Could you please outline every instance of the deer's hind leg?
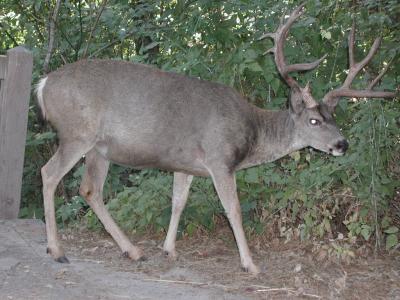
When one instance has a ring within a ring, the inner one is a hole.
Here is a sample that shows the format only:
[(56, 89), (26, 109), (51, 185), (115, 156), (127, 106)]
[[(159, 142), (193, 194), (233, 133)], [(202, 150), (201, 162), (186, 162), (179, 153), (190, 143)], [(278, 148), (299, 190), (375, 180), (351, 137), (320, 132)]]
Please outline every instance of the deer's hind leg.
[(121, 230), (112, 218), (105, 206), (103, 202), (103, 198), (102, 196), (104, 183), (106, 178), (109, 166), (109, 161), (99, 154), (96, 149), (92, 149), (85, 157), (85, 171), (80, 188), (80, 193), (85, 199), (102, 223), (107, 232), (111, 235), (122, 251), (124, 256), (128, 257), (134, 260), (142, 259), (142, 254), (139, 248), (135, 247)]
[(65, 140), (60, 140), (60, 144), (56, 152), (41, 170), (43, 185), (43, 193), (47, 241), (47, 252), (58, 262), (67, 263), (68, 261), (60, 244), (57, 233), (57, 228), (55, 215), (54, 194), (58, 184), (65, 174), (71, 170), (72, 168), (79, 160), (93, 145), (89, 142), (84, 142), (80, 140), (67, 141)]

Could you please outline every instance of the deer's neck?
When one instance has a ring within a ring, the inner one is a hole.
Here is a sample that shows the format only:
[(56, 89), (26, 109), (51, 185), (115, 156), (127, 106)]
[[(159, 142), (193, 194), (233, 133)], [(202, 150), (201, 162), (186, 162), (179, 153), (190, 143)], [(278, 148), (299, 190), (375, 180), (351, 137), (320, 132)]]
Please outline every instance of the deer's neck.
[(295, 138), (295, 132), (294, 123), (290, 115), (289, 110), (279, 111), (275, 111), (263, 110), (256, 108), (256, 119), (258, 132), (257, 133), (257, 142), (253, 145), (252, 150), (243, 162), (239, 165), (239, 169), (242, 169), (268, 162), (274, 161), (292, 152), (302, 148), (305, 146), (300, 144)]

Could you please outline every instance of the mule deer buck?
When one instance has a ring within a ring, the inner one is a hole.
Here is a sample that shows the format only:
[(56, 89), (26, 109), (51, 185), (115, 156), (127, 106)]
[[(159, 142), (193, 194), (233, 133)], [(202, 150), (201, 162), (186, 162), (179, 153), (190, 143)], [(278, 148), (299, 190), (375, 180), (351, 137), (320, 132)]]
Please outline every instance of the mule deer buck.
[(157, 168), (174, 172), (172, 204), (172, 215), (163, 249), (170, 258), (176, 258), (175, 243), (179, 219), (186, 202), (193, 176), (210, 176), (227, 215), (237, 243), (243, 268), (256, 275), (260, 270), (253, 262), (242, 226), (241, 212), (236, 186), (235, 171), (273, 161), (294, 151), (309, 146), (336, 156), (345, 154), (348, 144), (336, 125), (332, 115), (340, 97), (369, 97), (386, 98), (395, 96), (393, 92), (375, 91), (371, 90), (383, 75), (384, 71), (364, 90), (351, 89), (351, 84), (356, 75), (367, 65), (378, 49), (381, 39), (377, 38), (367, 56), (359, 64), (354, 61), (354, 25), (351, 31), (349, 41), (350, 68), (343, 86), (327, 93), (320, 103), (313, 98), (308, 84), (303, 88), (289, 73), (296, 71), (306, 71), (316, 68), (324, 57), (314, 62), (289, 65), (284, 61), (284, 43), (290, 27), (304, 12), (301, 4), (275, 32), (266, 34), (260, 38), (271, 37), (274, 41), (273, 55), (278, 71), (291, 90), (288, 110), (279, 111), (263, 110), (249, 103), (239, 94), (230, 87), (160, 70), (147, 66), (128, 62), (107, 60), (85, 60), (64, 66), (41, 80), (37, 86), (37, 97), (44, 117), (49, 120), (58, 132), (59, 149), (42, 169), (43, 190), (48, 247), (48, 252), (57, 262), (68, 262), (57, 236), (54, 202), (54, 193), (57, 185), (64, 175), (85, 155), (86, 168), (80, 189), (82, 195), (126, 256), (134, 260), (142, 259), (142, 251), (132, 244), (112, 219), (103, 203), (102, 190), (110, 162), (137, 168)]

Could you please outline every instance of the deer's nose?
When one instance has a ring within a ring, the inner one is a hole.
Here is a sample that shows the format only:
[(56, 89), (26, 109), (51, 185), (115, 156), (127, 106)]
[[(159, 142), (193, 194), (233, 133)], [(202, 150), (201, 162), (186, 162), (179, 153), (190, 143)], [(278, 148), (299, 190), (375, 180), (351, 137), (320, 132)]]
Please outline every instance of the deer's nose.
[(340, 140), (335, 146), (336, 149), (340, 152), (345, 153), (348, 148), (349, 144), (348, 144), (347, 140), (343, 139), (344, 140)]

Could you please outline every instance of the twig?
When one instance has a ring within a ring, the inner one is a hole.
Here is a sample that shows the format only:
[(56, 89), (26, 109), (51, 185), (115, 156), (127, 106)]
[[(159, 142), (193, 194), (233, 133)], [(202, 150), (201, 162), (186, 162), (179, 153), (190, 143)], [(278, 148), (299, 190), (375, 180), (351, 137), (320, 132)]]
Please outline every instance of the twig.
[(89, 262), (99, 264), (103, 264), (106, 262), (101, 260), (97, 260), (82, 258), (71, 258), (70, 261), (78, 261)]
[(212, 287), (221, 288), (226, 291), (230, 289), (229, 287), (221, 284), (216, 284), (199, 282), (189, 281), (174, 280), (162, 279), (153, 279), (149, 278), (151, 279), (141, 279), (142, 281), (155, 282), (171, 283), (176, 284), (183, 284), (199, 286), (207, 286)]
[[(322, 297), (318, 295), (301, 292), (293, 288), (274, 288), (264, 287), (266, 288), (259, 289), (254, 292), (285, 292), (295, 294), (299, 294), (297, 295), (302, 296), (314, 298), (321, 299)], [(261, 287), (263, 286), (253, 285), (251, 286), (256, 287)]]
[(368, 85), (367, 89), (372, 90), (374, 86), (378, 83), (385, 74), (386, 73), (388, 69), (391, 65), (393, 61), (393, 57), (384, 67), (377, 77)]
[(80, 34), (79, 41), (77, 45), (74, 49), (75, 49), (75, 60), (78, 60), (79, 56), (79, 51), (83, 42), (83, 25), (82, 8), (82, 0), (79, 0), (77, 5), (78, 9), (79, 21)]
[(263, 286), (259, 285), (251, 285), (251, 287), (259, 288), (264, 289), (269, 289), (270, 287)]
[(89, 46), (90, 43), (95, 29), (96, 28), (102, 13), (103, 13), (104, 10), (107, 3), (107, 0), (103, 0), (103, 1), (98, 12), (96, 19), (92, 27), (86, 44), (84, 52), (82, 56), (84, 58), (86, 58), (87, 53)]
[(58, 27), (58, 29), (60, 33), (62, 38), (64, 38), (64, 39), (72, 49), (74, 49), (75, 52), (79, 51), (77, 50), (76, 49), (76, 48), (68, 38), (68, 37), (64, 31), (63, 31), (62, 27)]
[(91, 58), (97, 55), (97, 54), (110, 47), (121, 42), (127, 38), (133, 35), (136, 31), (133, 31), (128, 33), (121, 38), (118, 38), (112, 41), (99, 49), (95, 51), (89, 55), (89, 58)]
[(60, 56), (63, 61), (64, 64), (67, 64), (68, 63), (66, 59), (62, 53), (60, 53)]
[(61, 0), (57, 0), (53, 12), (52, 16), (49, 21), (50, 22), (49, 27), (49, 38), (47, 54), (46, 55), (43, 66), (43, 72), (48, 74), (49, 70), (49, 65), (54, 45), (55, 26), (60, 6)]
[(322, 299), (322, 297), (318, 295), (310, 294), (306, 293), (302, 293), (301, 296), (304, 296), (313, 298)]
[(269, 288), (265, 289), (261, 289), (255, 291), (257, 292), (282, 292), (295, 293), (295, 289), (291, 288)]
[(207, 283), (198, 282), (188, 281), (173, 280), (159, 279), (141, 279), (144, 281), (159, 282), (172, 283), (181, 284), (198, 285), (198, 286), (205, 285), (210, 285)]

